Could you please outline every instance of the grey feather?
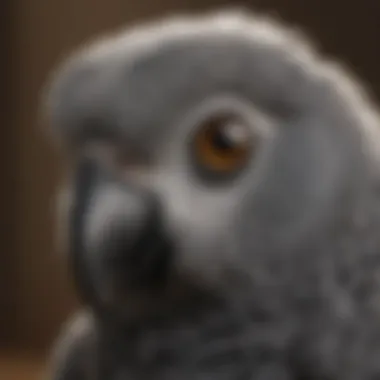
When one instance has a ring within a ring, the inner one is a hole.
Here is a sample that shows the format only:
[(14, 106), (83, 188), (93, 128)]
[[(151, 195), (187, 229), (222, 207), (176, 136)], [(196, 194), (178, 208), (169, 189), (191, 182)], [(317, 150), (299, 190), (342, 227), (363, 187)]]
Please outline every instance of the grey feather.
[[(87, 380), (203, 379), (270, 380), (332, 379), (337, 380), (371, 380), (380, 377), (380, 222), (379, 165), (380, 143), (379, 116), (367, 92), (356, 78), (331, 59), (321, 56), (301, 33), (265, 17), (227, 11), (196, 16), (179, 16), (117, 32), (76, 52), (57, 71), (47, 91), (47, 111), (56, 135), (70, 153), (73, 147), (81, 154), (94, 140), (112, 150), (111, 175), (102, 177), (86, 214), (87, 247), (83, 253), (87, 276), (99, 293), (109, 319), (92, 311), (97, 369)], [(195, 128), (209, 115), (227, 110), (238, 113), (249, 125), (258, 142), (257, 152), (249, 159), (244, 170), (232, 180), (221, 183), (197, 171), (189, 151)], [(149, 194), (158, 199), (160, 207), (136, 211)], [(122, 152), (128, 159), (125, 165), (114, 159)], [(170, 244), (171, 252), (163, 265), (161, 258)], [(107, 209), (101, 199), (112, 199), (112, 208)], [(66, 375), (57, 379), (77, 380), (76, 376)], [(119, 196), (111, 196), (116, 182)], [(163, 235), (170, 237), (164, 245), (160, 239)], [(122, 228), (112, 229), (122, 219)], [(132, 272), (137, 284), (129, 282)]]

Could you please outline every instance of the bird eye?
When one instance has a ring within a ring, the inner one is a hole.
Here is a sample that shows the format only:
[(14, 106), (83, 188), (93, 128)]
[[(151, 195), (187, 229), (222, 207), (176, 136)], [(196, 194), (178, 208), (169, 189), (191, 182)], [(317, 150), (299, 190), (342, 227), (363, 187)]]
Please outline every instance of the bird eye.
[(222, 174), (228, 174), (233, 173), (242, 168), (246, 163), (250, 155), (252, 148), (252, 133), (246, 122), (239, 117), (225, 115), (211, 118), (201, 124), (196, 133), (193, 148), (196, 161), (204, 169)]

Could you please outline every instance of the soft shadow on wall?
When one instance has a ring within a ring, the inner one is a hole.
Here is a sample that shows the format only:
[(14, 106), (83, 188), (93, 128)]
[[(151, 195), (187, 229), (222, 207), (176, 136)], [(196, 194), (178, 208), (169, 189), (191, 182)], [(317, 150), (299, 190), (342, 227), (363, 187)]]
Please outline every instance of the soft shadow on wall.
[(58, 186), (63, 167), (61, 158), (54, 152), (43, 137), (37, 117), (39, 94), (49, 72), (70, 50), (89, 38), (129, 22), (140, 20), (178, 10), (212, 9), (220, 5), (243, 5), (281, 15), (285, 20), (295, 23), (306, 30), (327, 52), (332, 53), (348, 63), (367, 83), (369, 88), (376, 94), (380, 96), (380, 72), (378, 68), (380, 54), (377, 39), (380, 34), (380, 2), (369, 0), (350, 2), (343, 0), (321, 0), (317, 1), (293, 0), (259, 0), (234, 3), (225, 1), (143, 0), (136, 2), (121, 0), (102, 1), (98, 0), (36, 0), (27, 3), (21, 0), (11, 0), (0, 6), (1, 27), (6, 29), (1, 34), (3, 50), (7, 53), (2, 63), (3, 118), (1, 160), (4, 181), (2, 203), (3, 216), (1, 229), (0, 294), (0, 345), (42, 350), (49, 347), (65, 317), (78, 305), (63, 261), (57, 260), (54, 242), (54, 217), (53, 198)]

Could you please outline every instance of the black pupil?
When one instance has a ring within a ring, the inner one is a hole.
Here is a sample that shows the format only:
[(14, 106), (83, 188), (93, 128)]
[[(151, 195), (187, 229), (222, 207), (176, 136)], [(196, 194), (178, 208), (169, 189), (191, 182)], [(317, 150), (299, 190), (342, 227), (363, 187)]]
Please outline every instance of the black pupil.
[(227, 152), (236, 149), (236, 147), (240, 145), (241, 141), (235, 139), (229, 128), (232, 126), (228, 125), (217, 126), (211, 133), (211, 140), (212, 144), (216, 149), (220, 151)]

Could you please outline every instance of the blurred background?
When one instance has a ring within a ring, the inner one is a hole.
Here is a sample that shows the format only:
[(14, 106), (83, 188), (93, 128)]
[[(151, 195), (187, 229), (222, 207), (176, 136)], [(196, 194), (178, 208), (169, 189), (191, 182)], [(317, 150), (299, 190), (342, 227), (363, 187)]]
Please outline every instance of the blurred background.
[(91, 38), (121, 25), (176, 11), (214, 9), (220, 6), (244, 6), (278, 15), (288, 22), (294, 23), (302, 28), (327, 52), (346, 62), (364, 81), (376, 100), (380, 95), (380, 0), (254, 0), (242, 2), (215, 0), (43, 0), (3, 0), (0, 4), (0, 22), (3, 57), (1, 61), (1, 90), (3, 111), (0, 132), (1, 176), (3, 180), (1, 202), (0, 259), (0, 380), (29, 380), (40, 379), (47, 354), (63, 320), (78, 306), (64, 262), (59, 262), (54, 244), (54, 197), (63, 169), (63, 163), (44, 138), (42, 131), (45, 126), (38, 121), (38, 105), (41, 87), (45, 83), (48, 73), (71, 49)]

